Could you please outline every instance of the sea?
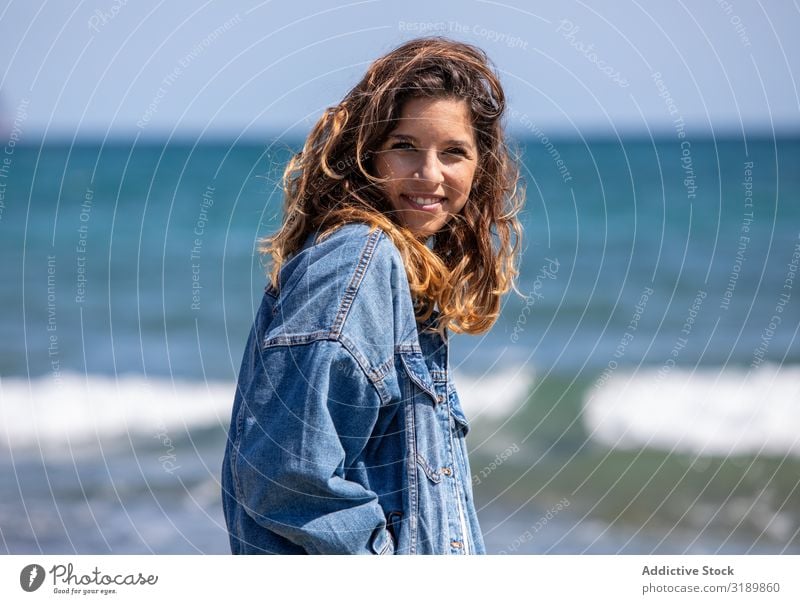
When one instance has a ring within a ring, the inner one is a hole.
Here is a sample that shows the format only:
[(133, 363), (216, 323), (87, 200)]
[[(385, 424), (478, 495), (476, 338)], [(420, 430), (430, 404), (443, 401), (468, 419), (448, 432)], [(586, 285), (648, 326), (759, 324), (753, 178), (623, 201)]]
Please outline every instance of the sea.
[[(488, 552), (495, 554), (691, 554), (800, 553), (800, 139), (767, 135), (689, 136), (684, 132), (656, 136), (645, 133), (615, 137), (574, 138), (514, 137), (526, 191), (517, 285), (503, 300), (501, 316), (489, 333), (451, 336), (450, 368), (471, 425), (467, 440), (475, 501)], [(267, 261), (258, 253), (258, 240), (275, 230), (282, 213), (282, 169), (303, 140), (268, 138), (261, 140), (83, 140), (7, 145), (0, 155), (0, 437), (0, 551), (13, 554), (217, 554), (230, 552), (221, 507), (219, 475), (239, 362), (266, 280)]]

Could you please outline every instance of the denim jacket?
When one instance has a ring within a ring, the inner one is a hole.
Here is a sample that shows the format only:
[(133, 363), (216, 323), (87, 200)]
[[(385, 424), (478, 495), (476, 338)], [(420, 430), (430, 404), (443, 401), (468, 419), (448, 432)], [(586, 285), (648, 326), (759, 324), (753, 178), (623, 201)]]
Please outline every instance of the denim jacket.
[(485, 554), (485, 548), (474, 505), (465, 437), (469, 429), (448, 369), (448, 340), (428, 329), (436, 316), (418, 326), (401, 254), (383, 231), (356, 222), (338, 228), (320, 243), (314, 233), (280, 271), (280, 293), (268, 285), (250, 334), (240, 370), (222, 471), (223, 506), (233, 554)]

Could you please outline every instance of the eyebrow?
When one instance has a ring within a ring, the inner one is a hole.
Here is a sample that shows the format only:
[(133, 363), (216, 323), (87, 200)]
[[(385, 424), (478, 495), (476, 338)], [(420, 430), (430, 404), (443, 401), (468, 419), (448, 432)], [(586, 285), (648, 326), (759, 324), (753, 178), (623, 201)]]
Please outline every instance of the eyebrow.
[[(471, 147), (472, 144), (466, 141), (458, 139), (449, 139), (445, 141), (445, 145), (453, 145), (458, 146)], [(390, 134), (389, 137), (398, 139), (405, 140), (416, 143), (417, 141), (413, 136), (400, 133), (395, 134)]]

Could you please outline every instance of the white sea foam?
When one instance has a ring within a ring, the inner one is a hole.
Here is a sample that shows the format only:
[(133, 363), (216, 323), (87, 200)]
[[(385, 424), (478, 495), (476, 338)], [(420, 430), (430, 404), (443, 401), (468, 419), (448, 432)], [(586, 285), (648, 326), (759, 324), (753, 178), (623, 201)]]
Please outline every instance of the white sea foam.
[(461, 403), (468, 421), (507, 417), (519, 406), (525, 403), (526, 397), (532, 387), (535, 375), (528, 367), (510, 367), (498, 372), (493, 372), (482, 375), (470, 374), (460, 371), (453, 371), (453, 380)]
[[(173, 380), (163, 377), (149, 378), (139, 375), (103, 376), (64, 373), (57, 383), (50, 375), (29, 380), (22, 378), (6, 378), (0, 381), (0, 440), (12, 447), (91, 443), (107, 437), (129, 434), (157, 435), (165, 430), (175, 432), (200, 427), (217, 425), (227, 427), (235, 388), (234, 383)], [(453, 379), (466, 414), (469, 420), (508, 414), (524, 397), (533, 377), (518, 370), (508, 370), (479, 377), (454, 371)]]
[(106, 437), (127, 434), (157, 435), (166, 430), (184, 430), (199, 426), (228, 425), (235, 386), (230, 383), (174, 380), (164, 377), (149, 379), (140, 375), (102, 376), (64, 373), (57, 383), (50, 375), (29, 380), (22, 378), (4, 378), (0, 383), (0, 437), (10, 447), (37, 446), (44, 447), (95, 442)]
[[(95, 443), (102, 439), (129, 434), (157, 436), (166, 430), (174, 434), (213, 425), (228, 427), (235, 388), (235, 383), (174, 380), (163, 377), (149, 378), (139, 375), (103, 376), (64, 373), (58, 383), (50, 376), (42, 376), (29, 381), (21, 377), (0, 379), (0, 441), (11, 447), (57, 447)], [(470, 420), (507, 415), (522, 401), (532, 382), (532, 375), (509, 369), (502, 372), (478, 376), (455, 371), (453, 378), (466, 415)]]
[(674, 369), (666, 376), (655, 370), (641, 370), (634, 373), (615, 373), (599, 387), (588, 391), (584, 404), (584, 420), (591, 437), (610, 446), (629, 449), (645, 446), (654, 448), (707, 455), (767, 454), (800, 456), (800, 366), (782, 366), (766, 364), (753, 371), (737, 368)]

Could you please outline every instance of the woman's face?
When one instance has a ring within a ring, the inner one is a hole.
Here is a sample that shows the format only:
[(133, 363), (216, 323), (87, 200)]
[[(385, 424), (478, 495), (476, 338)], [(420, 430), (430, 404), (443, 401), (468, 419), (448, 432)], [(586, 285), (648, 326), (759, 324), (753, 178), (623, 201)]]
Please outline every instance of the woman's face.
[(397, 125), (379, 148), (375, 158), (375, 169), (379, 177), (390, 179), (383, 186), (390, 203), (402, 223), (421, 238), (427, 238), (441, 229), (453, 215), (459, 213), (467, 201), (476, 171), (478, 152), (467, 103), (462, 99), (415, 97), (405, 102)]

